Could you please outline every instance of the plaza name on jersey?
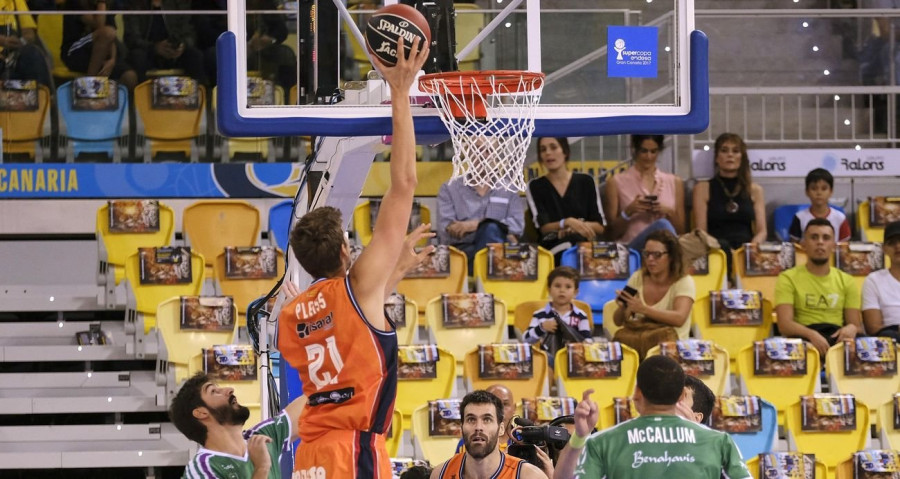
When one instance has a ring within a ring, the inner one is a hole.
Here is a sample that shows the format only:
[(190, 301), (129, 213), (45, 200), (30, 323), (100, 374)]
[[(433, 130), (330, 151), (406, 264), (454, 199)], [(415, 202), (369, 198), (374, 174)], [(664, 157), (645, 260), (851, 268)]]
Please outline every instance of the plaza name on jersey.
[(297, 334), (299, 338), (303, 339), (317, 331), (330, 329), (334, 326), (331, 312), (323, 318), (313, 322), (304, 322), (327, 308), (327, 304), (323, 295), (320, 291), (315, 299), (307, 301), (298, 301), (295, 307), (295, 315), (299, 321), (296, 327)]

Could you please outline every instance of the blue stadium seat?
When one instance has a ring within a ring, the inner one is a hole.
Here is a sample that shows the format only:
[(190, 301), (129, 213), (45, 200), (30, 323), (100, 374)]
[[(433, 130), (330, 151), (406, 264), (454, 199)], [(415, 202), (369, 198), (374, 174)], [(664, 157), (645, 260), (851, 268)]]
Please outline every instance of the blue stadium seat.
[[(789, 234), (790, 226), (796, 213), (801, 210), (809, 208), (810, 204), (794, 204), (790, 205), (784, 205), (777, 207), (774, 211), (774, 227), (777, 238), (782, 241), (790, 241)], [(835, 208), (843, 213), (844, 211), (842, 207), (830, 205), (831, 208)]]
[(274, 240), (279, 249), (287, 253), (289, 233), (290, 219), (292, 212), (293, 204), (293, 200), (286, 200), (275, 205), (269, 210), (268, 223), (268, 228), (270, 241)]
[(94, 111), (73, 110), (72, 97), (72, 82), (67, 82), (57, 88), (57, 104), (59, 112), (66, 125), (66, 136), (71, 140), (71, 147), (67, 155), (71, 161), (76, 158), (82, 153), (97, 153), (106, 154), (110, 161), (116, 159), (116, 142), (122, 135), (122, 128), (128, 107), (128, 91), (124, 85), (118, 85), (118, 109), (109, 111), (100, 110)]
[[(623, 288), (627, 283), (627, 279), (619, 280), (580, 280), (579, 289), (576, 299), (589, 303), (593, 312), (595, 324), (603, 324), (603, 310), (605, 303), (615, 298), (615, 291)], [(562, 253), (561, 266), (569, 266), (578, 270), (578, 249), (577, 244)], [(637, 271), (641, 266), (640, 255), (637, 251), (629, 250), (629, 266), (631, 273)]]
[(760, 399), (762, 431), (753, 433), (734, 433), (730, 435), (735, 444), (744, 458), (756, 457), (758, 454), (768, 452), (774, 450), (778, 424), (777, 410), (773, 404), (761, 398)]

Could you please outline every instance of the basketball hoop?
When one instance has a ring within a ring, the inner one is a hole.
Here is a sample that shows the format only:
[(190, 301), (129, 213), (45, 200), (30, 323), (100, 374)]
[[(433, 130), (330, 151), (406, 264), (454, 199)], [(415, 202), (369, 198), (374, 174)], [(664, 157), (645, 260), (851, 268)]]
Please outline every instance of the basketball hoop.
[(440, 112), (441, 120), (450, 132), (454, 149), (452, 179), (462, 177), (466, 185), (520, 191), (524, 191), (524, 161), (534, 128), (534, 114), (542, 93), (544, 74), (524, 71), (455, 71), (421, 76), (419, 88), (432, 96)]

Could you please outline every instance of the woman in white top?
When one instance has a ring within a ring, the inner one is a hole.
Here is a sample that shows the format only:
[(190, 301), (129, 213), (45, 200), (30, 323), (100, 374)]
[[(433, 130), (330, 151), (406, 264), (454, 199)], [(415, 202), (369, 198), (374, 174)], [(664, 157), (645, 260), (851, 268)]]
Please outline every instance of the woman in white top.
[(890, 268), (876, 271), (867, 276), (862, 289), (862, 314), (866, 332), (871, 335), (889, 337), (900, 342), (900, 285), (900, 221), (895, 221), (886, 225), (883, 246), (886, 259), (890, 259), (891, 263)]

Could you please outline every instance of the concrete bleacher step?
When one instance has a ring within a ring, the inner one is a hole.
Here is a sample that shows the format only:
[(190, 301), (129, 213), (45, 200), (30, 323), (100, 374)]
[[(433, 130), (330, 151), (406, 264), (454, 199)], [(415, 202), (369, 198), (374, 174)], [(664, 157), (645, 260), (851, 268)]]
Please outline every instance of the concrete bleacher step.
[[(126, 350), (127, 344), (124, 322), (60, 321), (58, 322), (14, 322), (0, 323), (0, 362), (59, 361), (88, 361), (133, 359)], [(110, 341), (107, 345), (78, 345), (76, 333), (89, 330), (93, 324), (99, 324), (102, 331), (106, 333)]]
[(188, 461), (194, 446), (169, 423), (162, 424), (34, 426), (18, 426), (0, 427), (0, 469), (96, 468), (101, 467), (141, 467), (184, 466)]
[[(0, 389), (0, 411), (7, 415), (28, 414), (89, 413), (158, 412), (165, 411), (165, 388), (157, 384), (154, 371), (140, 371), (89, 373), (9, 373), (0, 375), (0, 380), (6, 385)], [(13, 382), (27, 375), (31, 378), (21, 382)], [(16, 387), (9, 387), (10, 384), (16, 384)]]

